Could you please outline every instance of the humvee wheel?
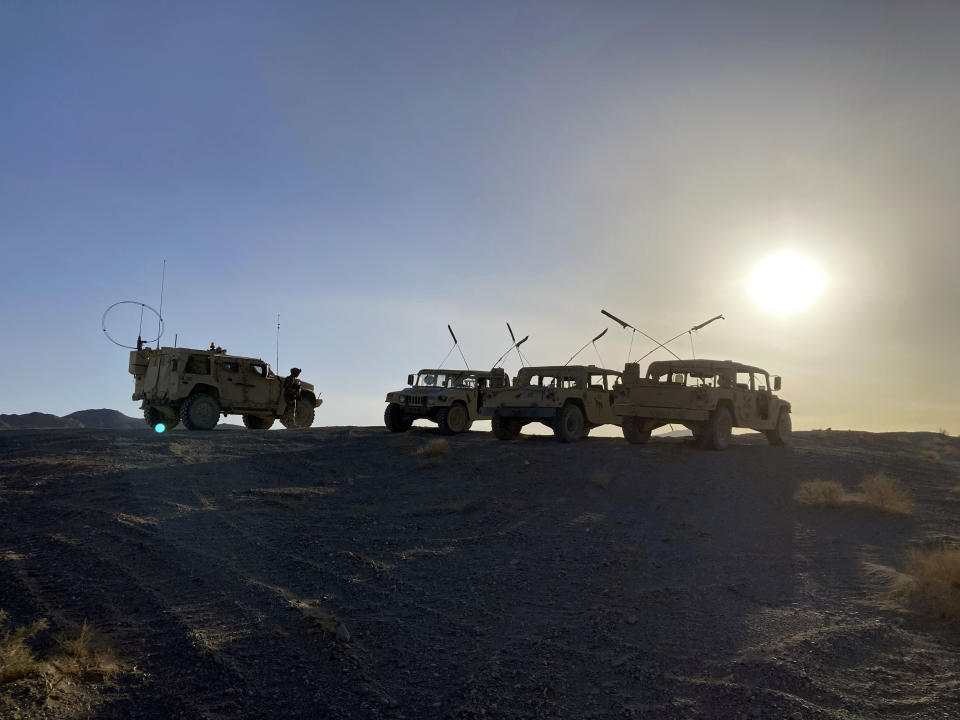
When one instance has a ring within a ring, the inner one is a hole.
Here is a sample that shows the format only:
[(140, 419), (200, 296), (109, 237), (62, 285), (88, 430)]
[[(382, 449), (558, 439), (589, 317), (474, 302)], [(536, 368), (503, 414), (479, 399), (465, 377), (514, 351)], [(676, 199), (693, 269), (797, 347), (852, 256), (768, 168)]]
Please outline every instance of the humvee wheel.
[(405, 416), (402, 408), (396, 403), (389, 403), (386, 408), (384, 414), (384, 424), (389, 431), (394, 433), (405, 432), (412, 426), (413, 419)]
[(171, 419), (165, 416), (158, 410), (154, 407), (144, 408), (144, 418), (146, 422), (150, 427), (155, 429), (158, 424), (163, 424), (166, 430), (172, 430), (180, 424), (179, 418), (175, 416)]
[(244, 414), (242, 417), (242, 421), (245, 427), (252, 430), (268, 430), (274, 423), (274, 419), (275, 418)]
[(781, 446), (789, 445), (792, 438), (792, 420), (788, 411), (781, 409), (777, 424), (773, 430), (764, 431), (770, 445)]
[(636, 417), (629, 416), (623, 417), (622, 424), (622, 430), (624, 438), (631, 444), (643, 444), (647, 442), (651, 435), (651, 431), (645, 428), (644, 421)]
[(515, 440), (519, 435), (522, 428), (522, 421), (517, 418), (508, 418), (497, 415), (492, 418), (491, 424), (493, 433), (497, 439), (505, 441)]
[(731, 441), (733, 421), (729, 410), (725, 407), (719, 407), (713, 413), (709, 419), (704, 425), (701, 434), (701, 440), (705, 449), (720, 450), (726, 449)]
[(180, 406), (180, 418), (186, 428), (190, 430), (212, 430), (218, 423), (220, 411), (219, 405), (215, 398), (205, 393), (199, 393), (190, 397)]
[(459, 402), (455, 402), (451, 407), (440, 409), (437, 414), (437, 420), (441, 433), (450, 435), (464, 432), (470, 428), (472, 424), (466, 406)]
[(554, 422), (554, 433), (556, 438), (563, 443), (576, 442), (582, 440), (585, 435), (585, 425), (583, 413), (579, 407), (572, 403), (568, 403), (559, 411)]

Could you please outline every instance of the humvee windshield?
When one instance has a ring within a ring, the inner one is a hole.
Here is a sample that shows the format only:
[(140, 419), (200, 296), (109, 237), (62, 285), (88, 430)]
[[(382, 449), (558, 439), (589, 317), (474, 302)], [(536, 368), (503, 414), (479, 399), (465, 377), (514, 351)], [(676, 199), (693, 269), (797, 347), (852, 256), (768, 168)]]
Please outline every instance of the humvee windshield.
[(475, 376), (471, 375), (461, 374), (424, 373), (418, 375), (416, 383), (417, 387), (458, 388), (475, 388), (477, 385), (477, 380)]

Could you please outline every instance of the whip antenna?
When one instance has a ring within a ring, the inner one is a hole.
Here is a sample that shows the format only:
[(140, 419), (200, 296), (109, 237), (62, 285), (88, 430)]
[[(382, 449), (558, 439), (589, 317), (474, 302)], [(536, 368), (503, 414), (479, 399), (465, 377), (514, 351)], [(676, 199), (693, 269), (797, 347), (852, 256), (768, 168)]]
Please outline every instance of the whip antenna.
[(529, 339), (529, 336), (526, 336), (518, 342), (514, 340), (514, 343), (509, 346), (506, 351), (502, 354), (493, 367), (497, 368), (500, 364), (510, 352), (512, 350), (516, 348), (519, 355), (519, 346), (521, 345)]
[(566, 366), (589, 345), (596, 343), (596, 341), (603, 337), (608, 331), (608, 328), (606, 328), (591, 340), (586, 343), (572, 356), (568, 360), (563, 366)]
[(158, 327), (157, 348), (158, 351), (160, 347), (160, 337), (162, 330), (162, 311), (165, 280), (165, 269), (166, 261), (164, 258), (162, 266), (162, 274), (161, 289), (160, 302), (158, 316)]
[(280, 323), (280, 315), (278, 312), (277, 316), (276, 335), (276, 345), (275, 368), (275, 373), (279, 370), (279, 345)]

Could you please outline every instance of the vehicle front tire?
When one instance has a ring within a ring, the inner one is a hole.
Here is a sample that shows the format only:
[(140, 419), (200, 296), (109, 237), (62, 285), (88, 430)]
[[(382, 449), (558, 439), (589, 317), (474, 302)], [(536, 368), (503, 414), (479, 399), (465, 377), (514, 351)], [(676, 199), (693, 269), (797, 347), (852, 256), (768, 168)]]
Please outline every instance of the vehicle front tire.
[(781, 409), (777, 424), (773, 430), (764, 432), (770, 444), (776, 446), (785, 446), (790, 444), (792, 439), (792, 420), (789, 412)]
[(646, 428), (646, 423), (639, 418), (631, 416), (626, 416), (622, 418), (622, 430), (624, 438), (631, 444), (645, 444), (649, 439), (651, 435), (651, 431)]
[(523, 424), (521, 420), (517, 418), (503, 417), (496, 415), (491, 419), (492, 431), (496, 438), (505, 441), (510, 441), (514, 440), (519, 436)]
[(705, 449), (718, 450), (724, 450), (729, 446), (732, 436), (733, 419), (729, 410), (725, 407), (718, 407), (705, 424), (701, 433), (701, 440)]
[(315, 418), (315, 414), (314, 397), (305, 394), (298, 400), (294, 406), (286, 409), (281, 417), (281, 422), (286, 429), (306, 428), (311, 427)]
[(256, 430), (267, 430), (271, 428), (274, 423), (274, 419), (275, 418), (244, 414), (242, 417), (243, 424), (247, 429)]
[(576, 442), (582, 440), (585, 435), (585, 423), (583, 413), (579, 407), (572, 403), (567, 403), (558, 413), (554, 423), (554, 433), (556, 438), (562, 443)]
[(413, 419), (406, 416), (401, 406), (396, 403), (389, 403), (386, 408), (384, 414), (384, 424), (389, 431), (395, 433), (406, 432), (412, 425)]
[(216, 399), (207, 393), (199, 393), (190, 397), (180, 407), (180, 419), (188, 430), (212, 430), (217, 424), (219, 420), (220, 408)]
[(468, 411), (465, 405), (459, 402), (456, 402), (448, 408), (441, 408), (437, 413), (437, 422), (442, 434), (449, 435), (457, 434), (469, 430), (472, 424)]

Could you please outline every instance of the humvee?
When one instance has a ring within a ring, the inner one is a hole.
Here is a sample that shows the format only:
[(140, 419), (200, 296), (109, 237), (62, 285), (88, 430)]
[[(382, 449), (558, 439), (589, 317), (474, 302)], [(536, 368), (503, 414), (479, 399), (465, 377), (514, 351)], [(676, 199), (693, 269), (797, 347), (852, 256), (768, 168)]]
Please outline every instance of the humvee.
[(791, 404), (772, 393), (781, 389), (781, 377), (769, 375), (764, 369), (735, 362), (702, 359), (657, 361), (650, 363), (645, 377), (640, 377), (638, 363), (628, 363), (625, 367), (621, 384), (617, 389), (612, 411), (621, 418), (624, 437), (631, 443), (639, 444), (648, 441), (652, 430), (667, 424), (680, 424), (690, 429), (697, 444), (708, 449), (720, 450), (729, 446), (733, 427), (742, 427), (762, 431), (772, 445), (787, 445), (791, 439)]
[(130, 352), (129, 371), (135, 377), (135, 388), (132, 399), (140, 400), (146, 423), (152, 427), (162, 424), (169, 430), (181, 423), (189, 430), (209, 430), (216, 426), (220, 415), (241, 414), (244, 426), (249, 429), (264, 430), (270, 428), (278, 417), (286, 428), (310, 427), (314, 422), (315, 408), (322, 403), (312, 384), (299, 381), (299, 397), (288, 403), (284, 396), (283, 379), (274, 374), (267, 363), (259, 359), (229, 355), (221, 349), (200, 350), (185, 348), (163, 347), (159, 349), (144, 348)]
[(436, 422), (442, 434), (455, 434), (469, 430), (473, 422), (479, 419), (484, 389), (507, 387), (509, 379), (502, 367), (487, 371), (434, 369), (422, 369), (415, 375), (407, 375), (408, 389), (388, 393), (386, 397), (387, 406), (384, 415), (384, 424), (392, 432), (403, 432), (408, 431), (415, 419), (422, 418)]
[(485, 392), (481, 413), (492, 419), (492, 431), (499, 440), (513, 440), (518, 436), (523, 426), (531, 422), (539, 422), (553, 429), (556, 439), (565, 443), (578, 441), (586, 437), (591, 429), (604, 424), (620, 425), (621, 419), (613, 413), (612, 405), (614, 389), (619, 382), (621, 372), (592, 366), (542, 366), (521, 368), (513, 387)]

